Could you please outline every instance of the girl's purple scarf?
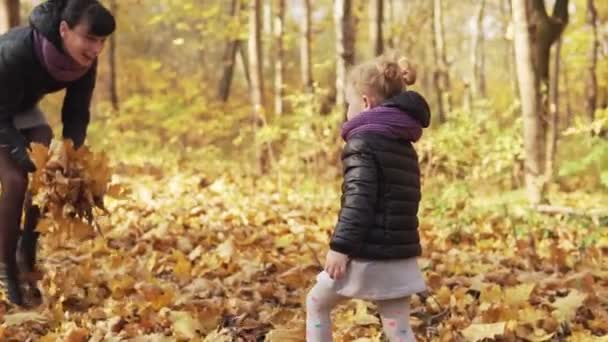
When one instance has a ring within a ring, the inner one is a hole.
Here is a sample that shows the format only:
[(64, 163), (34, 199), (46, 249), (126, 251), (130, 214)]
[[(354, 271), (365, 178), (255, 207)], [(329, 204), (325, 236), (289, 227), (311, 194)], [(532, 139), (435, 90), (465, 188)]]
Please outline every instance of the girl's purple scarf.
[(379, 134), (390, 138), (401, 139), (414, 142), (418, 140), (422, 135), (422, 126), (408, 114), (395, 107), (389, 107), (379, 106), (367, 111), (365, 111), (343, 124), (341, 134), (343, 139), (347, 141), (355, 134), (363, 132), (370, 132)]
[(61, 82), (72, 82), (84, 76), (88, 71), (90, 67), (83, 67), (67, 54), (61, 51), (39, 32), (37, 30), (33, 30), (34, 34), (34, 50), (40, 62), (54, 79)]

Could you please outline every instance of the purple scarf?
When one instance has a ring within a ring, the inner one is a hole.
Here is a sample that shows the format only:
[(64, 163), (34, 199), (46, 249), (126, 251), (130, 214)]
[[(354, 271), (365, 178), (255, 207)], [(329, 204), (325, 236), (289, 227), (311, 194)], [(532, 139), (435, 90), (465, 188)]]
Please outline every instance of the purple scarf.
[(370, 132), (377, 133), (390, 138), (401, 139), (409, 141), (417, 141), (422, 135), (422, 126), (408, 114), (395, 107), (388, 107), (380, 106), (361, 113), (352, 119), (343, 124), (341, 134), (343, 139), (346, 141), (356, 134), (363, 132)]
[(36, 30), (34, 30), (34, 50), (40, 62), (54, 79), (61, 82), (72, 82), (84, 76), (88, 72), (89, 67), (83, 67), (67, 54), (61, 51), (55, 46), (49, 40)]

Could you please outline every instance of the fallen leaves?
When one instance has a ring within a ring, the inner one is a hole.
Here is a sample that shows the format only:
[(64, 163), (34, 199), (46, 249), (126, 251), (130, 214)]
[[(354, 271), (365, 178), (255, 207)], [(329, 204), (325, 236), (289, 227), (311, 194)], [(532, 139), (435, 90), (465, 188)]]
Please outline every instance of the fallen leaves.
[[(90, 238), (94, 236), (94, 208), (105, 210), (103, 202), (112, 176), (108, 158), (105, 154), (92, 152), (85, 146), (75, 150), (70, 140), (63, 141), (53, 141), (49, 149), (40, 144), (32, 144), (31, 157), (37, 168), (32, 177), (30, 188), (34, 203), (39, 205), (46, 217), (37, 229), (44, 234), (56, 232), (63, 233), (70, 237), (81, 240)], [(111, 192), (117, 195), (120, 191), (115, 184)]]
[(501, 323), (485, 324), (473, 324), (468, 327), (462, 331), (463, 336), (469, 341), (474, 342), (480, 341), (486, 339), (492, 339), (505, 333), (506, 322), (499, 322)]
[[(100, 224), (105, 236), (89, 236), (83, 240), (75, 239), (88, 235), (80, 225), (70, 229), (71, 238), (59, 241), (54, 225), (62, 219), (46, 218), (37, 227), (43, 232), (41, 258), (44, 278), (39, 282), (46, 302), (29, 319), (5, 313), (1, 332), (2, 339), (53, 341), (57, 340), (204, 341), (304, 341), (305, 296), (319, 271), (339, 199), (335, 189), (312, 197), (260, 181), (256, 188), (239, 177), (220, 179), (201, 189), (199, 176), (167, 175), (162, 178), (135, 174), (121, 177), (122, 197), (108, 201), (107, 206), (112, 215)], [(587, 341), (608, 334), (607, 267), (601, 262), (604, 251), (593, 246), (586, 251), (570, 248), (579, 245), (587, 228), (555, 221), (546, 224), (555, 227), (555, 238), (529, 225), (531, 238), (524, 241), (514, 235), (511, 217), (479, 216), (456, 232), (441, 225), (447, 219), (422, 213), (426, 217), (421, 232), (425, 253), (420, 260), (431, 293), (412, 297), (412, 321), (418, 341), (506, 340), (549, 341), (564, 339)], [(381, 341), (382, 331), (374, 303), (352, 300), (334, 310), (335, 341)], [(56, 157), (56, 165), (70, 164), (69, 153)], [(565, 258), (560, 255), (560, 249), (569, 251)], [(561, 238), (571, 242), (552, 241)]]

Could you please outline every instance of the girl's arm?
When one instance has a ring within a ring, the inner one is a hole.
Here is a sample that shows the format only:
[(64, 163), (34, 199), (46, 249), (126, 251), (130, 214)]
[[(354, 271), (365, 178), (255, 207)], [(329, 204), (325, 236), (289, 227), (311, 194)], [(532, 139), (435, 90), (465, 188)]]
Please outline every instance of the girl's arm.
[(330, 242), (330, 249), (348, 255), (356, 255), (360, 248), (367, 231), (375, 222), (375, 216), (377, 201), (378, 177), (377, 164), (372, 150), (368, 148), (364, 140), (358, 136), (350, 139), (345, 148), (342, 156), (344, 172), (344, 179), (342, 187), (342, 193), (341, 208), (338, 221)]

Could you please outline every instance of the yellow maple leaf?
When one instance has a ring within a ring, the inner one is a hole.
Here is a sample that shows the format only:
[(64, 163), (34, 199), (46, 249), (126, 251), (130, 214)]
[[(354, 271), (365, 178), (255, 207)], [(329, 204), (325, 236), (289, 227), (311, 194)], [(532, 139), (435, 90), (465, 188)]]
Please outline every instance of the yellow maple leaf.
[(566, 297), (558, 298), (551, 304), (555, 309), (552, 313), (553, 317), (554, 317), (561, 322), (569, 321), (574, 318), (575, 315), (578, 308), (583, 305), (583, 303), (587, 297), (587, 294), (581, 292), (574, 289), (573, 288)]
[(305, 342), (305, 327), (302, 323), (297, 327), (282, 327), (276, 328), (270, 331), (266, 336), (264, 341), (267, 342)]
[(468, 342), (469, 341), (474, 342), (489, 338), (495, 338), (496, 336), (500, 336), (504, 334), (506, 326), (506, 322), (498, 322), (500, 323), (486, 324), (473, 324), (468, 327), (461, 332)]
[(89, 332), (86, 328), (72, 328), (66, 336), (64, 340), (68, 342), (85, 342), (88, 340)]
[(46, 165), (47, 169), (59, 169), (63, 171), (67, 170), (69, 161), (67, 147), (71, 144), (65, 141), (64, 142), (52, 141), (50, 149), (50, 156)]
[(72, 220), (70, 226), (70, 237), (71, 237), (77, 240), (82, 240), (94, 237), (95, 235), (95, 229), (90, 225), (79, 220)]
[(216, 254), (222, 259), (227, 262), (231, 259), (235, 251), (234, 241), (230, 238), (225, 241), (216, 247)]
[(189, 280), (191, 276), (192, 265), (186, 256), (179, 250), (175, 249), (172, 256), (176, 264), (175, 265), (173, 270), (176, 277), (182, 281)]
[(185, 338), (189, 340), (192, 340), (199, 337), (199, 332), (202, 328), (200, 323), (197, 319), (196, 321), (189, 312), (181, 311), (172, 311), (169, 316), (172, 323), (172, 327), (176, 337), (181, 338)]
[(378, 319), (375, 315), (368, 313), (368, 305), (365, 301), (357, 300), (356, 303), (356, 307), (354, 316), (352, 318), (353, 323), (357, 325), (369, 325), (380, 324)]
[(481, 292), (480, 297), (480, 303), (496, 304), (502, 302), (503, 298), (503, 293), (500, 286), (495, 284), (491, 284), (484, 286)]
[(4, 321), (3, 325), (8, 327), (13, 326), (17, 326), (23, 324), (27, 322), (34, 322), (45, 323), (47, 320), (47, 318), (39, 313), (35, 312), (20, 312), (12, 314), (8, 314), (4, 316)]
[(546, 316), (546, 312), (533, 307), (529, 305), (518, 311), (519, 321), (522, 322), (526, 323), (535, 324)]
[(504, 292), (504, 299), (506, 304), (512, 307), (520, 307), (527, 303), (528, 303), (530, 296), (536, 285), (534, 284), (521, 284), (514, 287), (506, 288)]

